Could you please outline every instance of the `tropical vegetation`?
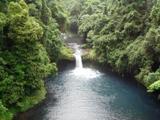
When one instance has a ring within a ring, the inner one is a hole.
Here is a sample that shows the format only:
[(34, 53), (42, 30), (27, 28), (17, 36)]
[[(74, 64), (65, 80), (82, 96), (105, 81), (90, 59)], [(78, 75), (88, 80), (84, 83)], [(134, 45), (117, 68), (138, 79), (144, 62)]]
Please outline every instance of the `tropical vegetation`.
[[(15, 113), (24, 111), (32, 107), (39, 102), (44, 99), (46, 94), (46, 90), (44, 84), (44, 80), (51, 72), (54, 76), (57, 72), (57, 68), (56, 64), (59, 59), (64, 59), (61, 57), (69, 57), (63, 55), (64, 49), (67, 49), (70, 55), (70, 50), (68, 50), (62, 41), (60, 35), (60, 33), (65, 31), (67, 24), (68, 20), (66, 19), (68, 14), (64, 8), (59, 2), (59, 0), (1, 0), (0, 3), (0, 120), (8, 120), (12, 119)], [(64, 52), (67, 54), (67, 51)]]

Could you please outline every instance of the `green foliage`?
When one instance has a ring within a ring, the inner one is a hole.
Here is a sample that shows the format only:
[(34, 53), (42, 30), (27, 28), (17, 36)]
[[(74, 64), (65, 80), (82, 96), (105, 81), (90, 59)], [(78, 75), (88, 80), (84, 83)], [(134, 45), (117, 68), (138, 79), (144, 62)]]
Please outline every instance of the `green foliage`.
[(28, 96), (24, 97), (21, 101), (17, 103), (17, 106), (21, 109), (18, 111), (22, 111), (23, 112), (27, 110), (40, 102), (44, 99), (45, 99), (46, 91), (44, 85), (43, 80), (41, 80), (40, 85), (40, 89), (30, 96)]
[(0, 12), (0, 30), (6, 23), (7, 19), (5, 15), (6, 14), (4, 14)]
[(11, 120), (11, 119), (13, 116), (5, 106), (3, 106), (1, 99), (0, 101), (0, 120)]
[(48, 25), (49, 21), (50, 23), (51, 17), (51, 12), (47, 5), (46, 0), (42, 0), (42, 7), (41, 18), (42, 22), (46, 25)]
[(150, 14), (150, 18), (152, 21), (151, 20), (152, 24), (152, 25), (157, 26), (160, 24), (160, 1), (158, 0), (157, 1), (157, 2), (153, 7)]
[(63, 32), (64, 32), (67, 26), (68, 22), (68, 14), (67, 10), (63, 7), (63, 1), (56, 0), (54, 1), (50, 0), (52, 1), (49, 1), (48, 5), (51, 10), (52, 14), (52, 16), (56, 21), (59, 25), (59, 29)]
[[(79, 20), (80, 27), (79, 28), (79, 32), (82, 33), (89, 32), (92, 28), (93, 30), (94, 26), (98, 23), (96, 22), (100, 22), (98, 20), (103, 17), (101, 16), (103, 15), (99, 14), (87, 15), (89, 14), (82, 16), (80, 22)], [(99, 29), (96, 27), (95, 27), (95, 28)]]
[(147, 79), (148, 75), (151, 71), (151, 68), (149, 67), (143, 67), (145, 68), (140, 68), (140, 71), (135, 77), (138, 81), (147, 87), (147, 85), (145, 80)]
[(42, 27), (33, 19), (35, 18), (29, 18), (26, 22), (25, 20), (25, 24), (24, 22), (22, 26), (21, 25), (20, 21), (21, 23), (22, 22), (20, 18), (19, 20), (20, 22), (18, 22), (16, 18), (14, 20), (13, 18), (11, 22), (10, 23), (10, 28), (9, 28), (10, 30), (8, 34), (10, 36), (8, 37), (15, 40), (12, 42), (17, 43), (33, 42), (40, 39), (42, 37), (43, 33)]
[(44, 26), (45, 32), (43, 36), (43, 40), (42, 42), (44, 46), (45, 46), (47, 51), (49, 55), (51, 60), (54, 61), (58, 61), (60, 53), (61, 47), (63, 46), (62, 43), (60, 36), (60, 32), (57, 27), (59, 25), (53, 20), (47, 25), (49, 26)]
[(65, 60), (74, 60), (74, 58), (72, 50), (69, 48), (64, 46), (64, 47), (61, 48), (61, 54), (60, 59)]
[[(5, 14), (0, 12), (0, 46), (2, 46), (3, 34), (3, 28), (7, 22), (7, 18)], [(0, 49), (1, 49), (1, 48), (0, 47)]]
[[(127, 0), (106, 0), (108, 1), (100, 0), (89, 0), (82, 2), (84, 9), (80, 12), (79, 19), (79, 32), (87, 37), (86, 41), (89, 47), (95, 51), (95, 59), (102, 63), (107, 63), (112, 66), (114, 70), (122, 74), (129, 74), (135, 76), (138, 80), (140, 82), (148, 88), (154, 91), (159, 89), (158, 85), (159, 85), (158, 79), (154, 79), (160, 76), (156, 71), (159, 69), (160, 61), (160, 56), (159, 58), (160, 50), (160, 31), (159, 25), (160, 21), (160, 4), (159, 0), (155, 1), (137, 0), (139, 1)], [(153, 87), (148, 87), (150, 85)]]
[[(61, 55), (61, 50), (64, 46), (61, 40), (60, 35), (59, 25), (64, 23), (57, 23), (55, 16), (52, 16), (52, 11), (49, 5), (49, 1), (43, 0), (33, 0), (29, 1), (19, 0), (11, 0), (9, 1), (0, 1), (0, 6), (3, 6), (3, 9), (0, 8), (0, 65), (0, 120), (11, 120), (14, 114), (18, 112), (27, 110), (37, 104), (45, 98), (46, 91), (44, 84), (44, 79), (50, 74), (56, 74), (57, 70), (56, 64), (55, 62), (59, 60)], [(63, 18), (58, 18), (64, 22)]]
[(148, 86), (160, 79), (160, 75), (159, 71), (154, 72), (156, 73), (149, 73), (145, 81), (146, 85), (147, 86)]
[(159, 61), (160, 57), (159, 58), (160, 50), (160, 28), (159, 27), (157, 28), (153, 28), (151, 27), (147, 33), (146, 36), (146, 41), (145, 45), (146, 53), (151, 56), (154, 61), (157, 62)]
[(160, 89), (160, 80), (157, 81), (153, 83), (153, 84), (148, 87), (148, 92), (150, 92), (159, 91)]
[(67, 14), (64, 10), (63, 5), (60, 5), (61, 3), (62, 2), (57, 0), (53, 1), (47, 0), (49, 1), (41, 0), (34, 0), (36, 1), (29, 2), (29, 7), (30, 15), (31, 15), (36, 18), (37, 18), (37, 22), (43, 27), (43, 36), (41, 40), (41, 42), (44, 46), (46, 48), (48, 55), (49, 53), (49, 58), (50, 58), (52, 62), (57, 62), (61, 53), (61, 47), (63, 47), (63, 45), (60, 36), (60, 31), (64, 32), (65, 31), (65, 27), (63, 28), (67, 22)]
[[(39, 88), (39, 80), (45, 77), (52, 69), (47, 53), (44, 47), (39, 43), (39, 39), (41, 38), (43, 33), (42, 29), (36, 21), (32, 18), (27, 15), (27, 5), (22, 1), (18, 2), (20, 3), (15, 3), (11, 2), (9, 5), (9, 9), (8, 13), (10, 17), (9, 18), (10, 22), (8, 34), (8, 38), (5, 42), (6, 47), (5, 45), (3, 52), (0, 53), (1, 55), (1, 62), (2, 71), (0, 75), (1, 80), (0, 85), (1, 90), (0, 88), (1, 97), (2, 101), (9, 106), (9, 105), (14, 104), (16, 103), (26, 95), (30, 95), (31, 93)], [(12, 86), (16, 86), (13, 89)]]
[(79, 16), (81, 12), (83, 9), (83, 4), (84, 0), (67, 0), (63, 1), (65, 0), (60, 0), (62, 5), (63, 2), (66, 9), (68, 12), (69, 13), (65, 13), (65, 15), (69, 15), (69, 17), (67, 21), (69, 22), (69, 25), (67, 27), (70, 31), (74, 33), (78, 33), (78, 22)]
[(82, 60), (92, 61), (96, 61), (97, 60), (96, 57), (95, 51), (91, 49), (86, 49), (86, 50), (82, 57), (84, 59)]

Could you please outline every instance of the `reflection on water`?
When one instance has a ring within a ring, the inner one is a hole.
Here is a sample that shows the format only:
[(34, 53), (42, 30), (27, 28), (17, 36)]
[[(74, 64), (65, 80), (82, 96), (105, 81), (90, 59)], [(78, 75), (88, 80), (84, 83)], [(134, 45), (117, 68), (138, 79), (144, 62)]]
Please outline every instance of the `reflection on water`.
[[(86, 87), (89, 85), (89, 81), (88, 80), (94, 79), (97, 75), (97, 78), (101, 74), (96, 71), (90, 69), (86, 69), (80, 68), (82, 69), (77, 69), (69, 71), (65, 74), (59, 78), (63, 81), (60, 82), (63, 82), (62, 86), (56, 86), (56, 89), (60, 90), (58, 91), (57, 92), (57, 98), (59, 99), (54, 107), (51, 108), (48, 113), (45, 117), (45, 119), (54, 120), (94, 120), (94, 118), (99, 114), (97, 114), (96, 109), (99, 107), (95, 104), (96, 100), (94, 100), (94, 92), (92, 92), (90, 88), (90, 90)], [(100, 110), (99, 112), (102, 114), (102, 113)], [(86, 73), (89, 72), (89, 74)], [(91, 76), (94, 75), (94, 77)]]
[(50, 78), (47, 82), (48, 92), (48, 96), (46, 101), (42, 105), (31, 111), (27, 113), (23, 114), (19, 116), (18, 120), (160, 120), (160, 106), (155, 103), (146, 93), (142, 88), (138, 88), (138, 86), (133, 85), (129, 84), (116, 76), (109, 73), (103, 73), (91, 68), (83, 68), (79, 47), (76, 47), (75, 55), (76, 61), (76, 68), (73, 70), (66, 70), (62, 72), (56, 77)]
[(44, 104), (40, 106), (30, 113), (26, 114), (25, 119), (18, 119), (21, 120), (159, 120), (160, 116), (160, 107), (148, 96), (147, 96), (145, 91), (138, 87), (127, 83), (119, 78), (112, 75), (108, 73), (102, 73), (96, 70), (88, 68), (77, 69), (64, 71), (55, 78), (50, 78), (47, 83), (49, 95), (47, 100)]
[(56, 85), (54, 81), (50, 81), (56, 90), (56, 95), (57, 101), (54, 106), (50, 106), (46, 115), (44, 115), (44, 120), (158, 120), (160, 116), (160, 111), (156, 104), (145, 95), (143, 91), (139, 91), (138, 88), (131, 86), (119, 81), (116, 77), (104, 74), (92, 69), (87, 68), (77, 69), (64, 72), (54, 80), (59, 83)]

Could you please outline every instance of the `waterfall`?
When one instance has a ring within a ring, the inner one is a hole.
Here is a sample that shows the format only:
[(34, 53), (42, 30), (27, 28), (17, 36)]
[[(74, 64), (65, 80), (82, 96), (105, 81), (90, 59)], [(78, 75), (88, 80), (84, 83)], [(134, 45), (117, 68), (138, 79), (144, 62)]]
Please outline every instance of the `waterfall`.
[(81, 55), (81, 51), (78, 46), (76, 47), (75, 48), (75, 54), (74, 54), (76, 62), (76, 68), (83, 68), (82, 60)]

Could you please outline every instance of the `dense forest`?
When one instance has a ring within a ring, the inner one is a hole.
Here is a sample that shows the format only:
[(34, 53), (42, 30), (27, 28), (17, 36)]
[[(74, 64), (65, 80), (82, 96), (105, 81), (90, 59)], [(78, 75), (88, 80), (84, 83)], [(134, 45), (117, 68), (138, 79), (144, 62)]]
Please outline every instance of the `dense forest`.
[(45, 98), (46, 92), (43, 79), (52, 73), (53, 75), (56, 74), (57, 70), (56, 64), (58, 60), (64, 58), (69, 59), (66, 53), (70, 54), (70, 50), (66, 48), (60, 37), (60, 33), (65, 31), (65, 27), (67, 26), (67, 17), (68, 13), (64, 9), (63, 5), (61, 5), (59, 0), (11, 0), (1, 0), (0, 3), (0, 120), (10, 120), (16, 112), (24, 111), (36, 104)]
[(72, 59), (72, 51), (66, 47), (61, 38), (61, 33), (67, 32), (67, 30), (82, 35), (85, 41), (83, 48), (87, 49), (88, 53), (83, 56), (84, 60), (94, 61), (102, 64), (111, 66), (113, 70), (124, 76), (130, 76), (135, 77), (135, 79), (146, 87), (148, 92), (160, 92), (160, 27), (160, 0), (80, 0), (1, 0), (0, 3), (0, 120), (11, 120), (16, 113), (25, 111), (41, 101), (45, 98), (46, 92), (44, 80), (49, 74), (56, 75), (57, 71), (57, 62), (62, 59)]
[(130, 0), (89, 0), (85, 1), (81, 1), (76, 3), (76, 5), (82, 3), (81, 7), (76, 7), (71, 10), (71, 13), (74, 13), (75, 15), (80, 14), (76, 20), (79, 28), (79, 33), (83, 35), (87, 43), (84, 47), (91, 49), (84, 58), (87, 59), (97, 61), (103, 64), (110, 65), (113, 69), (115, 71), (125, 76), (133, 76), (148, 89), (148, 92), (159, 92), (160, 88), (160, 71), (159, 67), (160, 63), (160, 27), (159, 29), (160, 21), (160, 0), (136, 0), (138, 1)]

